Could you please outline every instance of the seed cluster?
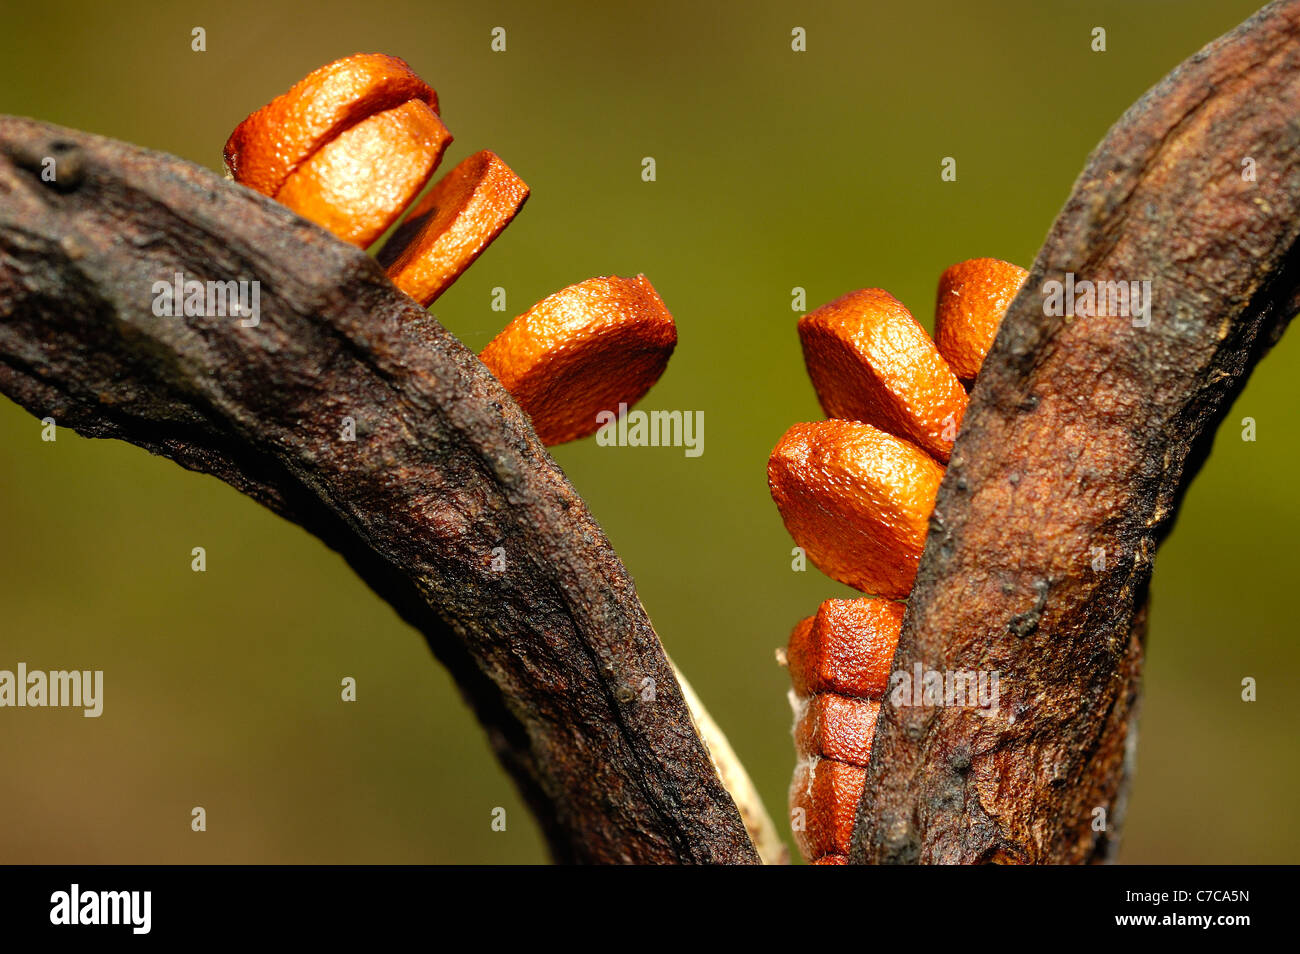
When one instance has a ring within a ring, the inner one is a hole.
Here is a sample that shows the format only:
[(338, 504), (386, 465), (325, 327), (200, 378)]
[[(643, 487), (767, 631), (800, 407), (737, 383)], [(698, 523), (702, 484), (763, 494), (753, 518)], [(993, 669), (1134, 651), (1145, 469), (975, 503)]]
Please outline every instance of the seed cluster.
[[(440, 119), (438, 96), (403, 60), (382, 54), (354, 54), (321, 67), (239, 124), (224, 146), (227, 173), (238, 182), (271, 197), (357, 247), (369, 248), (397, 221), (430, 181), (453, 137)], [(640, 400), (662, 373), (676, 345), (676, 323), (649, 281), (641, 274), (634, 278), (598, 277), (562, 289), (511, 322), (479, 356), (529, 415), (541, 440), (552, 445), (596, 433), (601, 411), (615, 412)], [(528, 198), (530, 188), (494, 152), (480, 151), (461, 162), (417, 202), (376, 257), (394, 283), (423, 306), (429, 306), (470, 266), (510, 223)]]
[(990, 348), (1003, 315), (1028, 276), (1024, 269), (995, 259), (974, 259), (949, 267), (940, 278), (933, 340), (899, 301), (880, 288), (854, 291), (802, 317), (798, 325), (806, 366), (828, 420), (794, 425), (781, 437), (768, 462), (769, 488), (788, 531), (814, 564), (831, 578), (871, 595), (851, 600), (830, 599), (795, 627), (784, 655), (790, 676), (797, 761), (789, 796), (792, 828), (802, 855), (813, 864), (846, 864), (858, 804), (863, 793), (876, 721), (886, 691), (905, 611), (904, 602), (914, 583), (937, 491), (968, 401), (967, 392)]

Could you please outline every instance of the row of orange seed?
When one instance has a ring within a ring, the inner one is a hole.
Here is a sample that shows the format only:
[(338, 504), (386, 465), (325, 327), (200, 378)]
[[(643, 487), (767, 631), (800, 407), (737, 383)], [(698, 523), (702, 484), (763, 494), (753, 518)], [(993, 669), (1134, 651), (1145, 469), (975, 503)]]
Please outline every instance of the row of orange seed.
[(974, 259), (949, 267), (940, 279), (933, 341), (902, 304), (880, 288), (855, 291), (801, 318), (798, 327), (807, 368), (828, 421), (793, 425), (777, 444), (768, 465), (769, 487), (788, 530), (819, 570), (871, 596), (849, 600), (831, 599), (795, 627), (784, 655), (791, 676), (797, 762), (790, 790), (791, 821), (797, 843), (806, 860), (818, 864), (846, 864), (858, 802), (863, 792), (876, 720), (888, 683), (908, 595), (914, 581), (938, 487), (967, 404), (967, 387), (974, 381), (1004, 313), (1028, 276), (1024, 269), (995, 259)]
[[(226, 171), (238, 182), (275, 199), (354, 245), (367, 248), (392, 226), (426, 186), (453, 138), (440, 119), (438, 95), (400, 59), (382, 54), (354, 54), (321, 67), (239, 124), (225, 145)], [(676, 328), (671, 315), (647, 278), (597, 277), (560, 290), (512, 321), (479, 356), (530, 416), (540, 438), (549, 445), (594, 434), (600, 412), (636, 403), (661, 375), (676, 344)], [(395, 284), (425, 307), (433, 303), (512, 221), (529, 195), (529, 187), (494, 153), (482, 150), (461, 162), (415, 205), (377, 257)]]

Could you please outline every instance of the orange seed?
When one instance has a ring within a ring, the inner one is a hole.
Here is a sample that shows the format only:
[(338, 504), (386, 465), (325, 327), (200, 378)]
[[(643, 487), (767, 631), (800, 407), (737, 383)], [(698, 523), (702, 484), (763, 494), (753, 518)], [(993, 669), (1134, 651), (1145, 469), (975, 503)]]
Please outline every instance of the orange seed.
[(833, 419), (794, 425), (781, 438), (769, 459), (768, 478), (772, 496), (792, 537), (818, 568), (834, 579), (865, 592), (893, 599), (906, 597), (914, 580), (943, 468), (915, 446), (864, 423)]
[(529, 187), (494, 153), (484, 150), (461, 162), (438, 182), (410, 214), (379, 255), (379, 260), (399, 288), (426, 307), (439, 297), (509, 224), (529, 195)]
[(976, 377), (995, 338), (998, 327), (1009, 306), (1028, 277), (1027, 270), (1007, 262), (990, 258), (977, 258), (958, 263), (945, 270), (940, 277), (936, 304), (935, 339), (938, 348), (960, 379), (970, 382)]
[(808, 699), (794, 730), (796, 750), (801, 756), (831, 759), (863, 767), (868, 766), (880, 701), (856, 699), (832, 693), (821, 693)]
[(796, 824), (793, 832), (796, 843), (805, 858), (815, 860), (830, 854), (848, 855), (858, 804), (865, 786), (866, 769), (834, 760), (813, 758), (800, 762), (796, 767), (790, 790), (791, 821), (798, 820), (797, 809), (803, 809), (803, 830)]
[(916, 444), (945, 463), (968, 402), (966, 391), (925, 331), (900, 302), (884, 290), (872, 288), (852, 292), (802, 317), (798, 325), (806, 366), (824, 411), (829, 417), (865, 422)]
[(661, 377), (678, 339), (673, 318), (647, 278), (640, 274), (634, 278), (599, 277), (575, 284), (551, 295), (508, 324), (483, 350), (481, 359), (531, 417), (539, 438), (550, 446), (593, 434), (601, 427), (600, 412), (618, 413), (620, 404), (633, 405)]
[(795, 692), (804, 696), (827, 692), (863, 699), (881, 699), (886, 691), (905, 610), (904, 603), (876, 598), (830, 599), (823, 602), (815, 616), (802, 621), (792, 633), (787, 652), (788, 667)]

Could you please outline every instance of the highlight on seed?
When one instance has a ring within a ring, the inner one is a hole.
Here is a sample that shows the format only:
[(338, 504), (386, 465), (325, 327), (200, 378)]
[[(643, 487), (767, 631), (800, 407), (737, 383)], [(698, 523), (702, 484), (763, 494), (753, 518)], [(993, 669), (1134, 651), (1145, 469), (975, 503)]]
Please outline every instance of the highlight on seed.
[(366, 249), (390, 227), (429, 181), (452, 137), (435, 112), (423, 101), (414, 100), (369, 117), (333, 138), (292, 172), (274, 197), (295, 212), (336, 234), (340, 239)]

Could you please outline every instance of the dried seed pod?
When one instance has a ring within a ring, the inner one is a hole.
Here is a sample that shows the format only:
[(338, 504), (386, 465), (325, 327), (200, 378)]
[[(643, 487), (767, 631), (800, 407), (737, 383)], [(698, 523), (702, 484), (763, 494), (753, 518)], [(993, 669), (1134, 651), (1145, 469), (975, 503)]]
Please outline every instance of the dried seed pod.
[(914, 580), (943, 468), (917, 447), (867, 424), (840, 419), (793, 425), (779, 441), (770, 458), (768, 468), (769, 488), (789, 532), (817, 567), (833, 579), (871, 594), (897, 599), (907, 595)]
[(794, 692), (804, 696), (828, 692), (861, 699), (881, 699), (886, 691), (905, 610), (904, 603), (876, 598), (847, 599), (831, 599), (823, 602), (815, 615), (799, 623), (792, 633), (786, 655)]
[(796, 723), (794, 731), (796, 752), (802, 757), (815, 757), (834, 760), (863, 767), (868, 765), (880, 702), (875, 700), (851, 698), (832, 693), (821, 693), (808, 699)]
[(935, 318), (935, 340), (937, 347), (959, 378), (968, 382), (976, 377), (995, 338), (998, 327), (1009, 306), (1028, 277), (1027, 270), (1007, 262), (990, 258), (977, 258), (958, 263), (943, 271), (939, 281)]
[(413, 100), (392, 109), (377, 113), (346, 129), (322, 147), (290, 174), (275, 198), (294, 211), (326, 228), (343, 240), (365, 249), (383, 234), (426, 184), (453, 138), (434, 111), (423, 101)]
[(965, 389), (925, 331), (902, 304), (889, 293), (875, 288), (852, 292), (802, 317), (798, 325), (806, 365), (822, 406), (828, 417), (865, 422), (917, 445), (945, 463), (968, 402)]
[(460, 163), (436, 184), (409, 215), (380, 253), (379, 260), (399, 288), (426, 307), (439, 297), (509, 224), (529, 195), (529, 187), (494, 153), (483, 150)]
[(402, 59), (382, 54), (354, 54), (319, 68), (239, 124), (226, 143), (224, 154), (226, 170), (238, 182), (273, 198), (293, 172), (321, 147), (361, 120), (413, 100), (424, 101), (436, 115), (439, 105), (435, 91), (420, 79)]
[(618, 413), (620, 404), (630, 406), (642, 397), (661, 375), (676, 345), (676, 328), (670, 313), (648, 279), (642, 274), (634, 278), (598, 277), (567, 287), (540, 302), (510, 323), (479, 356), (530, 416), (540, 439), (549, 446), (587, 436), (599, 430), (601, 412)]
[(812, 758), (800, 762), (796, 768), (790, 791), (790, 806), (796, 844), (804, 857), (813, 861), (829, 855), (848, 855), (858, 803), (865, 787), (866, 768), (833, 760)]

